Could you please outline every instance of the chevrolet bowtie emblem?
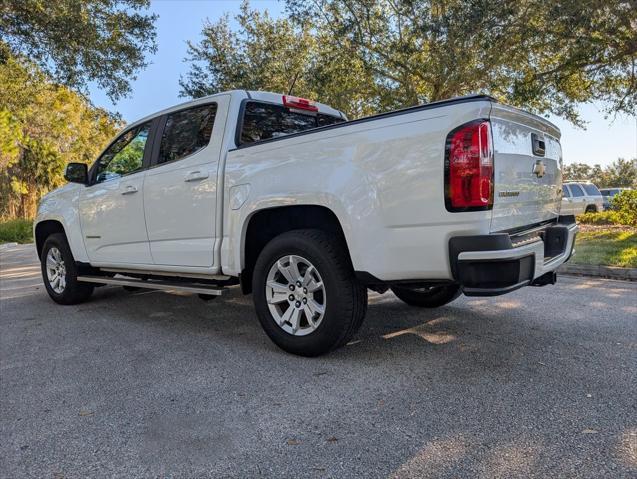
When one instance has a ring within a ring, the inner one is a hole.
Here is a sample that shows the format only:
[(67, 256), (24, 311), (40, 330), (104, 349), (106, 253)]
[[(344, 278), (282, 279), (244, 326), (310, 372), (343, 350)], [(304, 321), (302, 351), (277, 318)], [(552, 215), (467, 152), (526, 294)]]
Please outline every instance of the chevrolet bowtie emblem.
[(542, 161), (543, 160), (536, 160), (532, 172), (534, 174), (539, 178), (543, 177), (545, 173), (545, 166)]

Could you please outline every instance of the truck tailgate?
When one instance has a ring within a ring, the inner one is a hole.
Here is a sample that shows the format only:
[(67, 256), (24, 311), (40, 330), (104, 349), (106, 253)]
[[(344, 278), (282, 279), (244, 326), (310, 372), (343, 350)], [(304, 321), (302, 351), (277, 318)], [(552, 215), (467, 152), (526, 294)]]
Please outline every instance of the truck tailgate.
[(559, 142), (560, 132), (553, 124), (539, 117), (514, 108), (494, 103), (490, 115), (494, 147), (494, 200), (491, 224), (491, 232), (522, 229), (555, 219), (559, 214), (561, 204), (562, 162), (561, 147)]

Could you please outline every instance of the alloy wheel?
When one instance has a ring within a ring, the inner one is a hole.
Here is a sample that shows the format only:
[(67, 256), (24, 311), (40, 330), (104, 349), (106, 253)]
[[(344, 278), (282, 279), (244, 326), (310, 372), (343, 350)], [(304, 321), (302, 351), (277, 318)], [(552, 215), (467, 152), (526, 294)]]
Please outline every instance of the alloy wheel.
[(61, 253), (58, 248), (53, 247), (47, 252), (46, 265), (46, 271), (49, 284), (55, 293), (62, 294), (66, 286), (66, 267)]
[(326, 302), (326, 291), (321, 275), (315, 266), (307, 259), (297, 255), (287, 255), (278, 259), (271, 267), (268, 273), (265, 288), (267, 304), (273, 319), (279, 327), (288, 333), (297, 336), (303, 336), (314, 332), (320, 324), (325, 314)]

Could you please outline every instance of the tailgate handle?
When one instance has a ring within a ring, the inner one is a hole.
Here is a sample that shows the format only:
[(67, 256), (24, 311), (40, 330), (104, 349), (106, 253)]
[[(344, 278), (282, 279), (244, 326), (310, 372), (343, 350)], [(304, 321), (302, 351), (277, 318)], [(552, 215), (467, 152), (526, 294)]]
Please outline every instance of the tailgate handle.
[(544, 157), (545, 155), (545, 140), (536, 133), (532, 133), (531, 137), (532, 141), (532, 150), (534, 155)]

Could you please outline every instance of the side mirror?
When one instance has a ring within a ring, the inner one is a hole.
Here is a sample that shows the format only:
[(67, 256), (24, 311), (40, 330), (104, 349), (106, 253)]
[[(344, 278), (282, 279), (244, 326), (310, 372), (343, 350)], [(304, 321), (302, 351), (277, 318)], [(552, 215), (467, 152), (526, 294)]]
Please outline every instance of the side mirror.
[(78, 183), (86, 185), (88, 182), (88, 169), (86, 164), (82, 163), (69, 163), (66, 167), (64, 177), (67, 181), (74, 183)]

